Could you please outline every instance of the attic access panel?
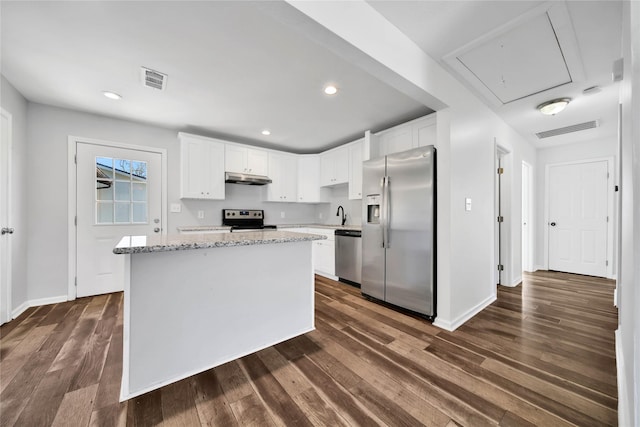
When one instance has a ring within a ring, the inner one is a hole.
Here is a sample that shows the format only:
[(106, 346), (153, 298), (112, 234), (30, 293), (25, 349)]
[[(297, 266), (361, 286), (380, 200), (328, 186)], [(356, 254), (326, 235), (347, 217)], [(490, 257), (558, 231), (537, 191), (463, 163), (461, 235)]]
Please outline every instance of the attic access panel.
[(497, 35), (455, 57), (465, 67), (497, 98), (504, 104), (571, 82), (572, 78), (548, 14), (543, 13)]

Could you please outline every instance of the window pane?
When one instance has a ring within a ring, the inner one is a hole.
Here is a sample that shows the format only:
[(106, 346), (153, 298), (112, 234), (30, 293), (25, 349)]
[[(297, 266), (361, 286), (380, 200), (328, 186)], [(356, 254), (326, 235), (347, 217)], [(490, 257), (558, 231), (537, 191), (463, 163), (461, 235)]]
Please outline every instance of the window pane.
[(131, 160), (120, 159), (116, 159), (115, 162), (114, 167), (116, 175), (116, 179), (126, 179), (126, 180), (130, 179), (131, 164)]
[(115, 200), (120, 201), (131, 201), (130, 194), (130, 189), (131, 183), (128, 181), (124, 182), (120, 181), (116, 181), (115, 186)]
[(106, 183), (101, 189), (100, 184), (100, 182), (98, 182), (97, 196), (97, 200), (105, 200), (112, 201), (113, 199), (113, 189), (112, 184), (114, 183), (110, 182)]
[(97, 224), (113, 224), (113, 203), (106, 202), (108, 203), (97, 203), (96, 211)]
[(130, 213), (130, 208), (131, 204), (127, 202), (128, 203), (120, 203), (116, 202), (115, 207), (115, 223), (127, 223), (131, 222)]
[(147, 187), (146, 183), (137, 183), (133, 182), (132, 185), (133, 195), (132, 200), (135, 201), (142, 202), (146, 202), (147, 200)]
[(133, 161), (132, 160), (131, 165), (132, 181), (146, 181), (147, 177), (147, 162)]
[(133, 208), (133, 222), (136, 223), (147, 223), (147, 204), (145, 203), (134, 203), (132, 204)]
[(113, 159), (109, 158), (101, 157), (96, 157), (96, 175), (98, 180), (105, 179), (109, 179), (113, 178)]

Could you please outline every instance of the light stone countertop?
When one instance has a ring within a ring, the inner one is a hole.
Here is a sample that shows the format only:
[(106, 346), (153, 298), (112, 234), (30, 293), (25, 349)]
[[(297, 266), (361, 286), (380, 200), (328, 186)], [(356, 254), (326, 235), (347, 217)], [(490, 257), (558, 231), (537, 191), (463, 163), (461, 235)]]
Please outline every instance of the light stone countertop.
[(303, 241), (324, 240), (326, 236), (312, 234), (271, 230), (263, 231), (230, 233), (210, 234), (177, 234), (142, 236), (124, 236), (112, 251), (117, 254), (148, 253), (187, 250), (208, 248), (285, 243)]

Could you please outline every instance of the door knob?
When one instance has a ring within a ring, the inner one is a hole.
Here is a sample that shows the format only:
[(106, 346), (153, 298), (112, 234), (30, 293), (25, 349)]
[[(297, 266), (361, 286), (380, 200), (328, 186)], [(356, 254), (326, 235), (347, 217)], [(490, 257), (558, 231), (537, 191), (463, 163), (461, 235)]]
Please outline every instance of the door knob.
[(158, 233), (160, 230), (160, 228), (159, 227), (155, 227), (154, 230), (154, 232)]
[(14, 229), (13, 228), (3, 227), (1, 230), (1, 235), (9, 234), (13, 234), (14, 233)]
[(553, 228), (554, 226), (555, 228), (556, 224), (555, 222), (551, 222), (550, 224)]

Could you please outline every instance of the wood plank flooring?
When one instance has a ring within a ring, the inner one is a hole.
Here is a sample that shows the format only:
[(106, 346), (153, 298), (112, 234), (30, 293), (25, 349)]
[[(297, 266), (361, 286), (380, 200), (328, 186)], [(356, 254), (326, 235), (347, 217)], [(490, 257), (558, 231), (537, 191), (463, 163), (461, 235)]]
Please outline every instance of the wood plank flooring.
[(0, 328), (0, 426), (20, 426), (235, 426), (344, 425), (435, 426), (596, 426), (617, 424), (617, 399), (614, 331), (617, 326), (617, 311), (612, 305), (614, 283), (608, 280), (551, 272), (526, 273), (523, 284), (516, 288), (499, 288), (497, 301), (454, 332), (441, 331), (427, 322), (362, 299), (358, 289), (316, 276), (316, 330), (315, 331), (120, 404), (118, 400), (122, 365), (122, 293), (110, 294), (31, 309)]

